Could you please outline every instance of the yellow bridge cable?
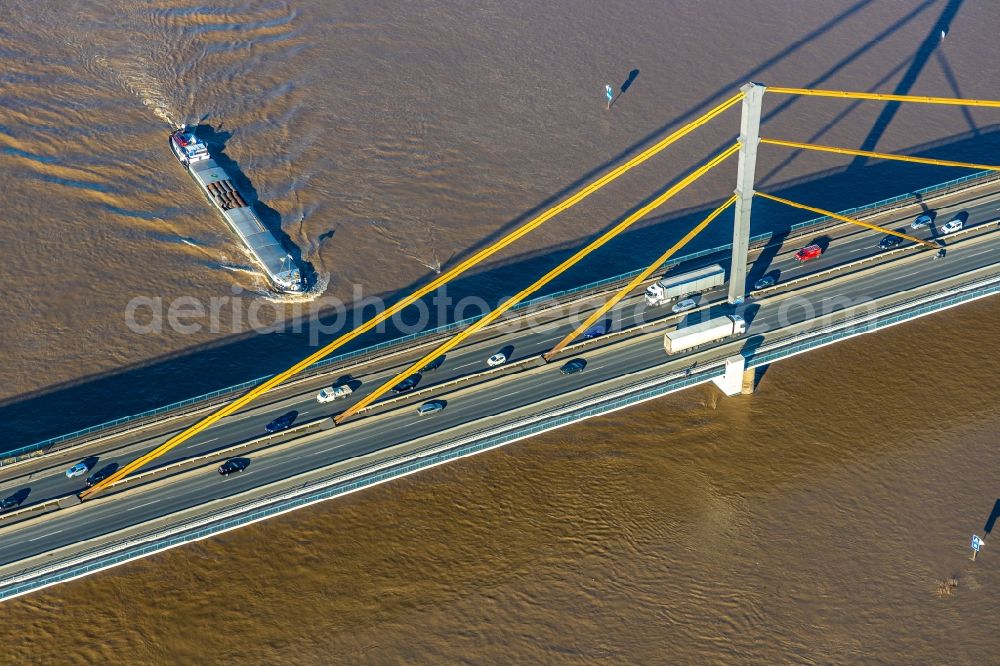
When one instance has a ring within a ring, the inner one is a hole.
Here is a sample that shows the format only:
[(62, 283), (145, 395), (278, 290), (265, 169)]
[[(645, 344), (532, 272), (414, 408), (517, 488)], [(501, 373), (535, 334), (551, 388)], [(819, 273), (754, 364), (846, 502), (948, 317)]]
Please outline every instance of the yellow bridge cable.
[(774, 139), (761, 138), (760, 143), (787, 147), (792, 148), (875, 158), (880, 159), (893, 160), (940, 166), (945, 166), (996, 171), (1000, 171), (1000, 166), (916, 157), (859, 150), (848, 149), (844, 148)]
[(538, 290), (584, 258), (593, 251), (601, 247), (650, 212), (658, 207), (734, 153), (738, 151), (740, 144), (736, 143), (697, 169), (649, 203), (572, 255), (532, 284), (504, 302), (485, 316), (448, 340), (401, 372), (334, 419), (338, 424), (349, 418), (372, 403), (399, 382), (416, 373), (433, 360), (448, 352), (474, 333), (488, 325), (525, 298)]
[(1000, 108), (1000, 100), (975, 100), (969, 99), (872, 93), (827, 90), (774, 87), (767, 87), (766, 92), (771, 93), (853, 99), (861, 99), (881, 101), (892, 101), (947, 105), (974, 106)]
[(935, 242), (923, 240), (903, 233), (845, 216), (826, 210), (791, 201), (777, 196), (767, 194), (757, 191), (754, 195), (781, 203), (789, 206), (806, 210), (852, 224), (879, 231), (908, 240), (926, 247), (930, 249), (938, 250), (942, 247)]
[(159, 446), (125, 465), (102, 481), (80, 493), (81, 500), (93, 495), (164, 454), (220, 420), (244, 407), (269, 390), (282, 383), (415, 302), (540, 226), (551, 218), (573, 206), (633, 168), (643, 163), (675, 142), (708, 122), (742, 100), (744, 95), (739, 93), (711, 109), (701, 116), (680, 128), (627, 162), (615, 168), (533, 219), (521, 227), (463, 261), (358, 327), (344, 334), (290, 368), (280, 373), (174, 436)]
[(703, 230), (728, 207), (736, 201), (738, 196), (734, 195), (713, 211), (703, 220), (625, 286), (611, 297), (608, 301), (589, 316), (586, 320), (551, 349), (543, 355), (544, 360), (549, 361), (573, 340), (583, 333), (644, 281), (678, 251), (682, 248)]

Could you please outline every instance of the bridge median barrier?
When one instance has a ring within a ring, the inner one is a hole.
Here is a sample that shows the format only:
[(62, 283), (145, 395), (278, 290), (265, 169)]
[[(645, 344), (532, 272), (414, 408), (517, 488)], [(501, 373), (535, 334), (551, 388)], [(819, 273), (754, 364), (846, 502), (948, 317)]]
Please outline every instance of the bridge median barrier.
[(60, 508), (58, 503), (58, 499), (45, 500), (44, 502), (26, 507), (0, 513), (0, 525), (18, 523), (48, 513), (56, 511)]
[[(302, 438), (312, 435), (321, 435), (333, 427), (332, 418), (326, 417), (282, 432), (250, 440), (202, 454), (182, 459), (121, 479), (99, 496), (82, 504), (76, 494), (70, 494), (16, 511), (0, 514), (0, 525), (6, 522), (21, 523), (34, 518), (50, 517), (56, 511), (75, 508), (81, 504), (91, 505), (129, 494), (133, 491), (148, 491), (168, 481), (172, 482), (188, 472), (214, 466), (220, 460), (232, 457), (239, 453), (252, 453), (263, 454), (286, 449), (300, 444)], [(302, 432), (298, 436), (288, 439), (282, 438), (297, 432)], [(22, 528), (28, 525), (17, 525)], [(275, 444), (269, 443), (277, 440)]]
[(209, 461), (215, 462), (241, 452), (268, 448), (274, 442), (281, 443), (294, 441), (314, 431), (326, 431), (333, 427), (332, 418), (324, 417), (280, 432), (257, 438), (195, 456), (178, 460), (170, 463), (128, 476), (115, 482), (104, 491), (102, 495), (110, 495), (131, 486), (148, 484), (151, 480), (163, 477), (169, 477), (193, 467), (199, 467)]
[[(386, 454), (385, 450), (362, 455), (270, 484), (268, 494), (261, 496), (259, 488), (181, 511), (92, 540), (96, 542), (143, 527), (147, 532), (132, 539), (97, 547), (69, 558), (58, 559), (73, 548), (69, 546), (2, 567), (3, 597), (7, 598), (63, 580), (79, 577), (91, 572), (244, 525), (445, 462), (482, 451), (578, 420), (592, 413), (602, 413), (709, 380), (718, 369), (686, 378), (676, 373), (598, 395), (560, 408), (566, 415), (551, 423), (543, 420), (558, 412), (550, 411), (467, 435), (462, 438), (378, 461), (374, 457)], [(914, 301), (942, 298), (958, 287), (949, 288)], [(248, 498), (256, 490), (258, 499), (233, 506), (233, 498)], [(454, 428), (419, 439), (456, 433)], [(912, 302), (892, 307), (909, 308), (918, 307)], [(663, 388), (640, 389), (651, 382)], [(192, 519), (183, 517), (194, 515), (195, 508), (202, 514)], [(713, 352), (726, 354), (726, 348), (715, 348)], [(827, 326), (810, 334), (822, 335)], [(155, 532), (148, 531), (154, 523), (160, 526)], [(852, 326), (855, 322), (849, 321), (837, 326)], [(509, 435), (488, 433), (510, 431)], [(972, 284), (958, 286), (972, 290)], [(270, 487), (280, 487), (284, 490), (272, 491)], [(940, 282), (957, 279), (952, 276)], [(345, 470), (331, 474), (332, 469)]]

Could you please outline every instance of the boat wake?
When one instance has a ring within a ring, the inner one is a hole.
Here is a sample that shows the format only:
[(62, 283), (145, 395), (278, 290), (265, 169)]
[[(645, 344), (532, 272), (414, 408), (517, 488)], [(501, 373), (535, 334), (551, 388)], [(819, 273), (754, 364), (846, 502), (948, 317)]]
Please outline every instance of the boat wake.
[(277, 292), (269, 290), (261, 295), (270, 302), (284, 304), (307, 303), (315, 300), (324, 294), (331, 280), (331, 275), (328, 273), (317, 274), (316, 282), (304, 292), (298, 293)]
[(133, 71), (129, 71), (130, 67), (114, 63), (108, 58), (102, 55), (97, 55), (83, 58), (84, 63), (89, 64), (89, 69), (96, 74), (112, 81), (141, 101), (143, 105), (149, 108), (155, 116), (172, 128), (179, 125), (177, 116), (164, 91), (164, 86), (152, 75), (142, 68), (141, 63), (137, 66), (133, 65)]
[(221, 262), (217, 266), (221, 269), (234, 273), (243, 274), (251, 276), (262, 281), (266, 280), (265, 276), (260, 271), (248, 266), (244, 266)]
[[(399, 241), (391, 231), (382, 223), (376, 220), (370, 220), (369, 224), (372, 228), (389, 242), (395, 245), (401, 255), (409, 258), (432, 271), (436, 274), (440, 274), (442, 269), (442, 262), (437, 257), (436, 251), (431, 250), (431, 258), (428, 260), (410, 251), (410, 246)], [(433, 228), (430, 228), (426, 235), (430, 243), (431, 248), (434, 248), (437, 244)]]

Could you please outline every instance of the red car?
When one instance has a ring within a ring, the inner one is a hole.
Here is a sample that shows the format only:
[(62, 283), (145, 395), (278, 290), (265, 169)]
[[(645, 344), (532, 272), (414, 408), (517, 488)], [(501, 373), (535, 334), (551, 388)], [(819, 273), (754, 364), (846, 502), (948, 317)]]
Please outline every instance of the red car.
[(800, 249), (794, 256), (797, 261), (802, 262), (810, 260), (820, 256), (823, 252), (822, 248), (818, 245), (813, 244)]

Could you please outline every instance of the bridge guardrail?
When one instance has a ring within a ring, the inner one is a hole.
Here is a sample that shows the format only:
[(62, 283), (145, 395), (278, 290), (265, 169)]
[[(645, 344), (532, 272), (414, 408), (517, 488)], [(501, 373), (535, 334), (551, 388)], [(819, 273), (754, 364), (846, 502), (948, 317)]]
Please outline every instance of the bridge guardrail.
[[(602, 414), (694, 385), (724, 374), (724, 368), (713, 368), (689, 376), (679, 377), (625, 396), (559, 415), (549, 420), (539, 419), (520, 428), (440, 451), (426, 453), (416, 460), (398, 461), (394, 465), (338, 483), (328, 478), (315, 482), (312, 487), (327, 484), (313, 491), (305, 487), (273, 494), (257, 500), (252, 505), (258, 505), (265, 499), (284, 498), (247, 511), (246, 505), (234, 509), (243, 513), (194, 528), (177, 527), (180, 532), (158, 539), (148, 536), (128, 542), (122, 541), (99, 549), (100, 555), (78, 564), (54, 563), (21, 572), (11, 577), (13, 583), (0, 588), (0, 599), (10, 598), (37, 589), (76, 578), (137, 558), (197, 540), (303, 506), (351, 492), (461, 457), (467, 456), (592, 416)], [(893, 315), (854, 325), (836, 332), (781, 349), (752, 356), (753, 366), (766, 364), (808, 348), (891, 325), (964, 302), (1000, 292), (1000, 281), (994, 275), (992, 283), (972, 288), (962, 284), (963, 291)]]
[[(272, 434), (247, 440), (225, 448), (211, 451), (194, 457), (184, 458), (121, 479), (110, 487), (114, 490), (122, 490), (140, 480), (146, 481), (154, 477), (183, 470), (203, 463), (214, 458), (228, 457), (239, 451), (280, 440), (292, 434), (308, 434), (313, 430), (324, 430), (334, 427), (330, 416), (312, 421)], [(40, 503), (0, 513), (0, 523), (17, 522), (58, 509), (65, 496), (50, 499)]]
[[(31, 445), (0, 453), (0, 467), (34, 456), (57, 444), (187, 407), (244, 391), (259, 385), (274, 376), (269, 375), (132, 415), (116, 419), (44, 440)], [(839, 211), (844, 216), (871, 216), (923, 200), (929, 195), (940, 196), (1000, 180), (1000, 172), (982, 171), (862, 206)], [(319, 361), (306, 371), (311, 373), (338, 363), (374, 355), (379, 351), (426, 337), (443, 334), (473, 324), (485, 314), (385, 341)], [(640, 273), (642, 269), (632, 271), (569, 289), (538, 297), (518, 304), (511, 312), (517, 312), (546, 301), (552, 301), (571, 296), (580, 296), (589, 291), (598, 291), (614, 283), (625, 283)], [(700, 258), (729, 251), (731, 243), (687, 254), (670, 262), (663, 270)], [(840, 226), (840, 222), (827, 216), (823, 216), (791, 225), (789, 229), (793, 233), (807, 228), (818, 231), (831, 226)], [(763, 248), (774, 235), (769, 232), (751, 237), (749, 249), (754, 250)]]
[[(842, 339), (864, 333), (870, 332), (930, 313), (1000, 292), (1000, 274), (981, 281), (981, 286), (967, 289), (950, 296), (938, 297), (925, 304), (914, 304), (915, 299), (893, 306), (902, 311), (847, 325), (840, 329), (826, 334), (814, 335), (803, 341), (789, 345), (787, 341), (776, 341), (772, 344), (784, 345), (779, 349), (753, 354), (747, 358), (748, 368), (763, 365)], [(803, 336), (795, 335), (785, 340), (790, 340)]]

